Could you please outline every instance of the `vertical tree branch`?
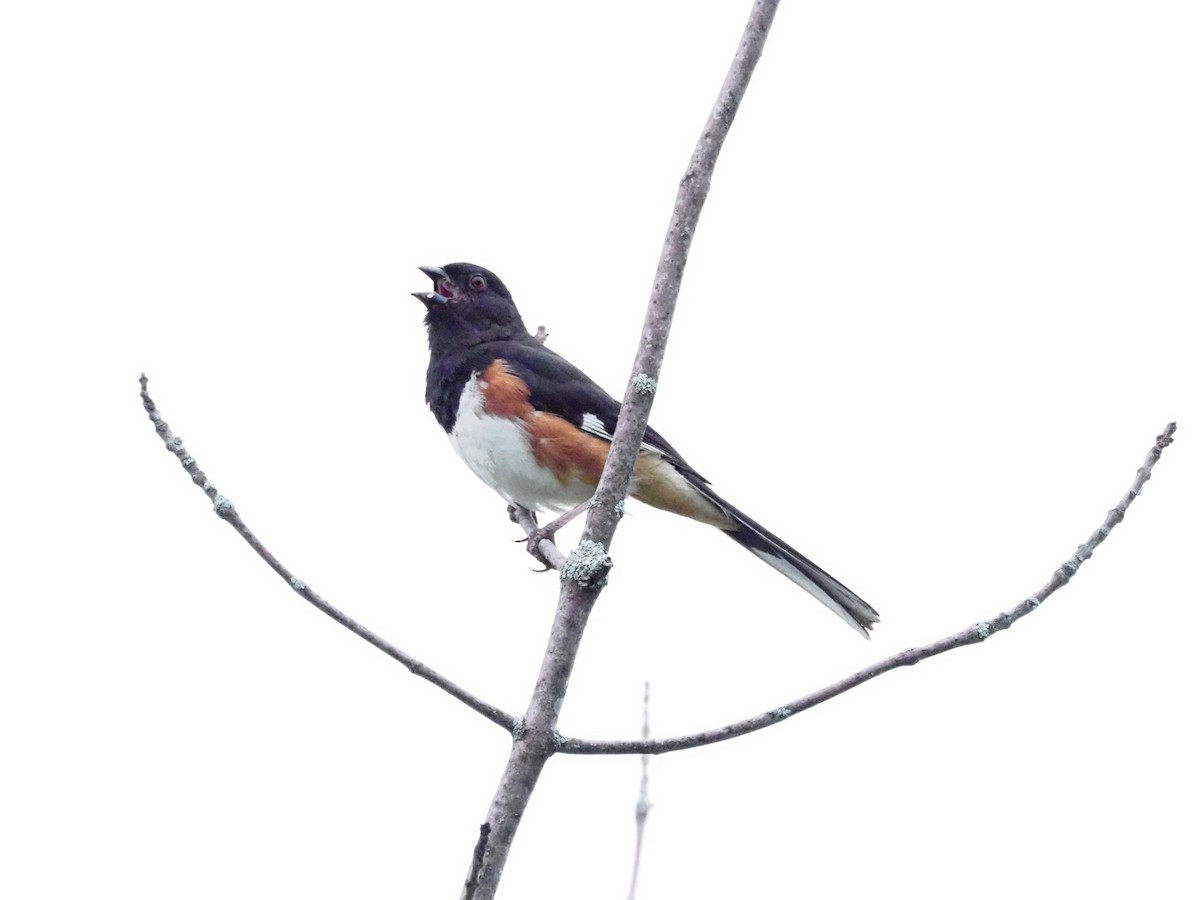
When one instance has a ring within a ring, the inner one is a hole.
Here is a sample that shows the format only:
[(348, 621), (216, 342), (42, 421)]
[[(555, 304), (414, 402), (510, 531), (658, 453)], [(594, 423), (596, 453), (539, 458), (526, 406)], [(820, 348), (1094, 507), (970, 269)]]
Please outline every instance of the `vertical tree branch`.
[(579, 546), (573, 550), (560, 570), (562, 587), (547, 649), (523, 725), (516, 733), (511, 754), (485, 821), (490, 830), (477, 879), (467, 883), (462, 895), (467, 900), (493, 900), (522, 815), (546, 761), (558, 748), (557, 720), (586, 624), (611, 564), (608, 553), (649, 416), (687, 257), (720, 150), (761, 55), (779, 0), (756, 0), (724, 83), (680, 183), (658, 267), (635, 360), (608, 457)]
[[(648, 767), (650, 758), (648, 754), (641, 754), (641, 776), (638, 800), (635, 813), (636, 826), (635, 854), (628, 900), (636, 900), (636, 893), (641, 861), (645, 824), (651, 805), (648, 794)], [(643, 742), (649, 742), (650, 737), (649, 716), (650, 684), (645, 681), (643, 701), (643, 724), (641, 736)]]

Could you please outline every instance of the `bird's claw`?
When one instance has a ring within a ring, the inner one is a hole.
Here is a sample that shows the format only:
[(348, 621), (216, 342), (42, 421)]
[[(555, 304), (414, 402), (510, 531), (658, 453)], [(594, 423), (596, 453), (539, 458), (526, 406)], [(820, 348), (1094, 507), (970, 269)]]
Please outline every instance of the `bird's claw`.
[(553, 570), (540, 548), (540, 543), (544, 540), (548, 540), (552, 545), (554, 541), (554, 535), (558, 529), (550, 526), (543, 526), (532, 531), (525, 540), (527, 551), (546, 567), (540, 570), (533, 570), (539, 573)]

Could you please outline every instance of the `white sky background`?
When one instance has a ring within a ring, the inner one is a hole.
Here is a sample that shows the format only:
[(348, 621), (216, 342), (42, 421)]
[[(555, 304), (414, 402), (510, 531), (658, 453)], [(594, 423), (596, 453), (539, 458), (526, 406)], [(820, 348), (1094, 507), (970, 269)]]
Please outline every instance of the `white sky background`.
[[(331, 602), (490, 701), (519, 713), (529, 696), (558, 592), (553, 575), (534, 575), (501, 503), (463, 468), (422, 402), (426, 354), (416, 266), (465, 259), (496, 269), (551, 344), (619, 396), (632, 356), (676, 184), (732, 56), (749, 3), (610, 3), (8, 4), (0, 17), (5, 420), (4, 623), (1, 628), (0, 894), (16, 897), (455, 897), (507, 751), (507, 736), (307, 607), (251, 553), (162, 449), (136, 398), (143, 369), (166, 419), (272, 550)], [(691, 255), (653, 422), (720, 491), (855, 588), (884, 615), (870, 644), (716, 532), (639, 507), (618, 532), (614, 575), (589, 628), (561, 725), (577, 737), (636, 737), (643, 679), (652, 681), (655, 735), (701, 730), (771, 708), (883, 656), (987, 618), (1035, 591), (1116, 504), (1164, 423), (1179, 419), (1179, 439), (1112, 540), (1046, 608), (990, 642), (899, 672), (754, 737), (654, 760), (641, 896), (1178, 896), (1195, 878), (1197, 440), (1198, 20), (1193, 3), (785, 3), (725, 150)], [(559, 757), (550, 762), (511, 855), (501, 894), (511, 898), (624, 898), (631, 860), (638, 759)]]

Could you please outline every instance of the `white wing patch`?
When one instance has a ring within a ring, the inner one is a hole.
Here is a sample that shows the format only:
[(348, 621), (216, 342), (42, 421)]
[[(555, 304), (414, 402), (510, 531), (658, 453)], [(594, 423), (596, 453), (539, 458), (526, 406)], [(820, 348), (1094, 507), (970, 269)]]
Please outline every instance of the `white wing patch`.
[[(593, 413), (588, 412), (583, 414), (580, 429), (610, 442), (613, 440), (613, 435), (607, 431), (602, 420)], [(640, 448), (660, 455), (665, 455), (661, 450), (643, 441)]]
[(609, 441), (612, 441), (612, 435), (608, 433), (601, 419), (592, 413), (584, 413), (582, 421), (581, 428), (584, 431)]

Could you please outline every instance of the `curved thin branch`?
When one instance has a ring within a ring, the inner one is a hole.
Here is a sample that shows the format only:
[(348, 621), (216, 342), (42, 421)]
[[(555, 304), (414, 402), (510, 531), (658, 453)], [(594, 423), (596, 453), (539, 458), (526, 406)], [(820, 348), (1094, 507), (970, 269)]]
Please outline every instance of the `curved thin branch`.
[(231, 502), (220, 494), (184, 447), (182, 439), (173, 435), (169, 426), (161, 416), (147, 391), (148, 377), (143, 373), (140, 378), (142, 403), (158, 434), (170, 452), (174, 453), (195, 484), (211, 499), (217, 515), (231, 525), (267, 564), (298, 594), (319, 610), (406, 667), (412, 673), (446, 692), (511, 734), (516, 729), (518, 721), (510, 714), (480, 699), (413, 657), (407, 654), (327, 602), (281, 564), (246, 525)]
[(1052, 576), (1038, 592), (1011, 609), (942, 639), (920, 647), (908, 649), (876, 663), (826, 687), (778, 708), (724, 727), (689, 735), (652, 741), (606, 741), (563, 738), (558, 747), (559, 752), (573, 754), (657, 754), (692, 748), (727, 740), (774, 725), (894, 669), (912, 665), (957, 648), (982, 642), (1037, 609), (1049, 596), (1068, 583), (1080, 567), (1123, 519), (1128, 508), (1140, 493), (1165, 448), (1173, 442), (1176, 425), (1170, 422), (1157, 438), (1130, 488), (1115, 507), (1109, 511), (1102, 524)]

